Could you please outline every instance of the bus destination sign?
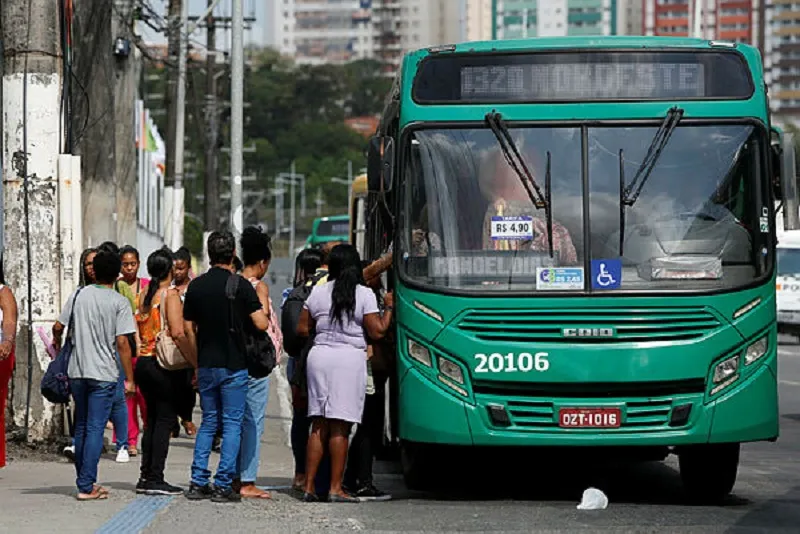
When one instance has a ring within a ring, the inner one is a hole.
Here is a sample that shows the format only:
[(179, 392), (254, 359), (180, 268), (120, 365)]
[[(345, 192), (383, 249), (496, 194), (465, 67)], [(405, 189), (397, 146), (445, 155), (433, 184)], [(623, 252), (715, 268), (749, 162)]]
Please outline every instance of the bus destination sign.
[(601, 52), (569, 51), (520, 53), (462, 54), (429, 57), (423, 61), (414, 83), (413, 95), (416, 102), (423, 104), (454, 103), (549, 102), (644, 100), (745, 99), (753, 94), (752, 78), (743, 57), (735, 51), (696, 51), (649, 51)]
[(694, 98), (703, 97), (705, 93), (705, 81), (704, 64), (667, 63), (573, 64), (473, 66), (462, 67), (460, 74), (462, 100), (510, 99), (581, 100), (617, 98), (622, 99)]

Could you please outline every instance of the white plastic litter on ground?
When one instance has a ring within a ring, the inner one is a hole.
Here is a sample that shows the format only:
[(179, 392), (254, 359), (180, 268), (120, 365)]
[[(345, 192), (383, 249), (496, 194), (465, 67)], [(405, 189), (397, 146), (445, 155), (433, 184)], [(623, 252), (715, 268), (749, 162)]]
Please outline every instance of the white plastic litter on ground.
[(577, 507), (578, 510), (599, 510), (606, 509), (609, 501), (606, 495), (601, 491), (595, 488), (589, 488), (584, 491), (581, 503)]

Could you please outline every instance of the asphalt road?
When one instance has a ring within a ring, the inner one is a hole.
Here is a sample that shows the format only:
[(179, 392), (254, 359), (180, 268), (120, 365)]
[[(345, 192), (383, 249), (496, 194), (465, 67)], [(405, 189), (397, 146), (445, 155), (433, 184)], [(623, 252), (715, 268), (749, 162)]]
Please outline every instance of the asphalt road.
[[(376, 484), (395, 495), (392, 502), (350, 505), (303, 504), (284, 492), (277, 492), (272, 502), (246, 503), (232, 507), (176, 501), (150, 525), (147, 532), (170, 532), (189, 527), (214, 531), (234, 528), (240, 531), (263, 530), (273, 532), (325, 531), (460, 532), (536, 532), (540, 531), (631, 532), (723, 532), (800, 531), (800, 465), (797, 460), (800, 449), (800, 345), (790, 338), (781, 338), (780, 365), (781, 438), (775, 443), (749, 444), (743, 448), (738, 480), (732, 496), (720, 506), (692, 506), (684, 499), (675, 456), (665, 462), (638, 464), (607, 462), (584, 464), (579, 459), (554, 459), (531, 452), (527, 457), (483, 457), (479, 463), (463, 463), (460, 470), (444, 475), (443, 488), (435, 493), (413, 493), (406, 491), (396, 466), (379, 463)], [(603, 489), (611, 500), (607, 509), (599, 511), (576, 511), (583, 490), (591, 485)], [(289, 479), (266, 479), (260, 482), (279, 485), (288, 483)]]

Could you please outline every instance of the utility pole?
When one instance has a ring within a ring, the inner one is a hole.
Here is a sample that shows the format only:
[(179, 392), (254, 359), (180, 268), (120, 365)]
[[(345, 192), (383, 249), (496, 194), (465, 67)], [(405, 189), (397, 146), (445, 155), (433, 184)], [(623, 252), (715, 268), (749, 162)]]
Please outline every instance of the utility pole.
[[(204, 193), (205, 211), (205, 230), (208, 234), (218, 229), (220, 218), (220, 205), (218, 159), (219, 114), (217, 108), (216, 40), (216, 26), (213, 8), (207, 16), (207, 51), (206, 64), (207, 68), (206, 83), (206, 143)], [(214, 0), (208, 0), (208, 7), (213, 6)]]
[(293, 257), (295, 246), (296, 223), (295, 216), (295, 187), (296, 183), (295, 174), (295, 163), (293, 160), (291, 168), (291, 182), (290, 205), (290, 236), (289, 257)]
[[(59, 12), (49, 0), (0, 0), (0, 39), (4, 45), (2, 137), (0, 141), (2, 152), (3, 208), (5, 275), (8, 286), (14, 289), (19, 306), (16, 345), (16, 367), (11, 388), (10, 410), (13, 423), (24, 429), (28, 441), (38, 441), (55, 434), (58, 409), (44, 400), (39, 391), (44, 365), (50, 359), (40, 341), (34, 341), (34, 333), (39, 327), (49, 332), (60, 311), (60, 272), (62, 265), (59, 243), (58, 164), (60, 147), (62, 68), (63, 52), (60, 45)], [(104, 52), (110, 53), (111, 42)]]
[(168, 15), (169, 34), (168, 39), (168, 55), (174, 66), (177, 62), (177, 71), (173, 68), (169, 68), (166, 100), (168, 117), (166, 168), (164, 197), (166, 221), (165, 228), (165, 238), (170, 248), (177, 248), (182, 244), (183, 222), (183, 203), (184, 199), (183, 182), (183, 161), (185, 126), (186, 38), (187, 7), (182, 0), (169, 0)]
[(242, 232), (243, 226), (242, 185), (243, 163), (243, 144), (244, 64), (243, 35), (244, 28), (243, 7), (243, 0), (232, 0), (232, 39), (231, 62), (231, 153), (230, 157), (231, 179), (231, 227), (237, 240)]

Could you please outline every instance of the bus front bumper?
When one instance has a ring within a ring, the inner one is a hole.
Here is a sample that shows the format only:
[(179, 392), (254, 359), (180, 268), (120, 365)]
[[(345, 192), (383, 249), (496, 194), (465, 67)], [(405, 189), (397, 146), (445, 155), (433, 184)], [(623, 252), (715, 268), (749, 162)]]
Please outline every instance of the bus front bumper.
[[(772, 440), (778, 437), (777, 356), (774, 352), (752, 372), (712, 399), (705, 393), (684, 394), (653, 398), (525, 398), (494, 395), (472, 395), (467, 400), (412, 366), (401, 365), (399, 432), (401, 439), (420, 443), (471, 446), (673, 446), (694, 444)], [(589, 408), (620, 407), (623, 423), (619, 428), (599, 429), (566, 429), (560, 427), (558, 415), (561, 408)], [(531, 417), (511, 418), (511, 423), (506, 426), (496, 424), (490, 415), (487, 405), (503, 405), (510, 414), (527, 403), (535, 408)], [(691, 405), (688, 419), (681, 426), (670, 426), (670, 413), (673, 407)]]

